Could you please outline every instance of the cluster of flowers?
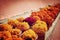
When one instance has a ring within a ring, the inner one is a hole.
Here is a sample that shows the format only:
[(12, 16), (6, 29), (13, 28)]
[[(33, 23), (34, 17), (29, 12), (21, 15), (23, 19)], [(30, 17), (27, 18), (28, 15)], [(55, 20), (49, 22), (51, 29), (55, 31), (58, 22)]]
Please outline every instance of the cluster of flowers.
[(49, 28), (50, 27), (57, 16), (60, 10), (60, 4), (56, 4), (52, 6), (50, 5), (47, 6), (49, 7), (41, 8), (40, 9), (40, 10), (36, 12), (32, 12), (30, 16), (30, 17), (25, 18), (21, 17), (14, 20), (15, 19), (9, 19), (7, 23), (3, 24), (0, 24), (0, 40), (44, 40), (44, 35), (45, 33)]

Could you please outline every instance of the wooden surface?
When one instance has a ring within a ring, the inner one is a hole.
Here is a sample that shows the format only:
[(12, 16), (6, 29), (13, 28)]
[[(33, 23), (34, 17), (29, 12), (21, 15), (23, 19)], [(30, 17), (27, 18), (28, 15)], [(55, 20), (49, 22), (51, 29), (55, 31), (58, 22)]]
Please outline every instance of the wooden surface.
[(50, 34), (50, 38), (49, 36), (48, 40), (60, 40), (60, 19), (59, 19), (53, 32), (51, 36)]

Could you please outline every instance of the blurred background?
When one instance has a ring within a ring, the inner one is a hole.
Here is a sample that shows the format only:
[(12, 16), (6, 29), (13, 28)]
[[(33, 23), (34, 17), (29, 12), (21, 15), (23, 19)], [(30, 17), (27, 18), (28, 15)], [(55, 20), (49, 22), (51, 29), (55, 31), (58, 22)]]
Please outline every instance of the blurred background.
[[(39, 8), (47, 6), (49, 4), (55, 4), (60, 2), (60, 0), (0, 0), (0, 20), (3, 19), (11, 17), (17, 15), (24, 13), (26, 11), (31, 10), (35, 10)], [(59, 32), (60, 27), (59, 23), (60, 25), (60, 20), (58, 20), (58, 22), (54, 31), (50, 37), (49, 36), (49, 40), (60, 40), (60, 35), (59, 37), (60, 34), (60, 30)]]
[(55, 4), (60, 2), (60, 0), (0, 0), (0, 19), (2, 19), (13, 16), (17, 15), (29, 10), (34, 10), (45, 6), (49, 4)]

